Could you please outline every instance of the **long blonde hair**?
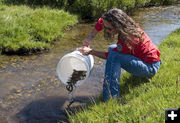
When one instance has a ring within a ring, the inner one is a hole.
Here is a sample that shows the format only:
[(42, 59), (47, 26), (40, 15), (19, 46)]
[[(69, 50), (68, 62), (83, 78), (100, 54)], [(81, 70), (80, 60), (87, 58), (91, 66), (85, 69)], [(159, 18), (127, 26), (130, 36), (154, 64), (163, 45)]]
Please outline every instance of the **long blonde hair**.
[[(130, 17), (124, 12), (120, 9), (114, 8), (112, 9), (111, 9), (103, 14), (102, 18), (110, 23), (113, 27), (118, 33), (118, 37), (120, 40), (125, 42), (125, 44), (129, 47), (127, 48), (133, 49), (130, 45), (131, 42), (137, 44), (137, 42), (133, 39), (138, 38), (140, 38), (143, 43), (143, 39), (144, 40), (142, 36), (144, 32), (143, 32), (138, 29), (139, 27), (139, 25)], [(104, 30), (104, 34), (105, 38), (109, 38), (113, 37), (112, 35)]]

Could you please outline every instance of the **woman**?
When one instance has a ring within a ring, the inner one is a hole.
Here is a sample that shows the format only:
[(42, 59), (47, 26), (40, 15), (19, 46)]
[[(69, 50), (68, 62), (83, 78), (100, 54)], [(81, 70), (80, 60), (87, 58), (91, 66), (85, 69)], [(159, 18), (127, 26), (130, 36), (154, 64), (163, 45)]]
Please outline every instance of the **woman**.
[[(158, 49), (152, 42), (146, 33), (136, 24), (134, 20), (121, 10), (116, 8), (108, 11), (99, 19), (95, 26), (95, 27), (86, 39), (84, 40), (83, 45), (79, 50), (82, 54), (86, 55), (91, 54), (98, 57), (105, 59), (107, 59), (106, 64), (104, 80), (103, 87), (103, 97), (104, 101), (107, 101), (110, 97), (110, 96), (114, 97), (118, 97), (120, 93), (120, 88), (119, 84), (121, 72), (121, 68), (122, 68), (128, 72), (136, 76), (143, 77), (147, 78), (152, 77), (156, 74), (160, 66), (161, 62), (159, 56), (160, 58), (160, 52)], [(108, 52), (102, 52), (94, 50), (90, 48), (90, 44), (91, 42), (98, 32), (102, 30), (103, 28), (104, 30), (104, 37), (111, 41), (116, 34), (118, 35), (118, 40), (116, 45), (111, 45), (108, 50)]]

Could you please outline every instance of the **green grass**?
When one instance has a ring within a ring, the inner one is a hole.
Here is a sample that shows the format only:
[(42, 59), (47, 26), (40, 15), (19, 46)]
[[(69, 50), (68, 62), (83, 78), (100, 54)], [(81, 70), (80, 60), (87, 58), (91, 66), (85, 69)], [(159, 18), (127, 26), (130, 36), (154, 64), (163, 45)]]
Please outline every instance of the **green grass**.
[(10, 6), (0, 5), (0, 47), (0, 52), (5, 52), (22, 50), (41, 49), (49, 48), (50, 45), (53, 41), (58, 39), (63, 36), (65, 30), (74, 25), (78, 22), (77, 17), (78, 16), (72, 15), (68, 13), (63, 11), (64, 10), (52, 9), (46, 7), (33, 9), (27, 6)]
[(22, 5), (37, 6), (48, 6), (52, 8), (63, 8), (68, 11), (72, 13), (78, 14), (81, 18), (90, 18), (93, 16), (100, 16), (103, 12), (115, 7), (118, 8), (120, 8), (127, 12), (132, 11), (134, 11), (134, 9), (146, 6), (151, 6), (155, 5), (159, 6), (160, 5), (164, 5), (177, 3), (180, 1), (178, 0), (0, 0), (0, 4), (1, 3), (9, 5), (19, 5), (24, 4)]
[(159, 48), (161, 52), (161, 56), (162, 64), (157, 74), (153, 78), (149, 79), (144, 79), (130, 75), (129, 73), (123, 73), (120, 81), (121, 91), (121, 98), (119, 102), (115, 99), (111, 100), (105, 104), (101, 101), (97, 101), (95, 104), (91, 104), (82, 110), (78, 112), (73, 116), (69, 116), (71, 123), (80, 122), (86, 122), (91, 123), (95, 122), (102, 123), (112, 123), (116, 122), (129, 123), (135, 122), (135, 123), (139, 122), (150, 123), (165, 123), (165, 108), (180, 108), (180, 86), (179, 88), (180, 81), (180, 68), (179, 70), (180, 62), (180, 41), (179, 43), (180, 37), (180, 28), (172, 33), (160, 44)]

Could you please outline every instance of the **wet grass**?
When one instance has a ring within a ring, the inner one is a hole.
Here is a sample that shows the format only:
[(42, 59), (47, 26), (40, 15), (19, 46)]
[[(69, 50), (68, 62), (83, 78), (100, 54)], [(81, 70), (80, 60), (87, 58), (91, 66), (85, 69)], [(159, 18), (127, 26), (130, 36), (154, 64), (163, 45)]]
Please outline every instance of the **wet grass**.
[(162, 64), (159, 71), (153, 78), (149, 79), (142, 79), (131, 75), (127, 73), (123, 73), (120, 83), (121, 89), (121, 96), (120, 100), (113, 99), (106, 103), (102, 102), (101, 99), (94, 104), (89, 105), (81, 111), (76, 113), (77, 114), (73, 116), (69, 116), (71, 123), (80, 122), (120, 122), (126, 123), (139, 122), (144, 122), (149, 123), (156, 122), (161, 123), (165, 122), (165, 108), (180, 108), (180, 89), (179, 85), (180, 79), (180, 68), (179, 70), (180, 62), (180, 56), (179, 58), (180, 50), (180, 28), (172, 33), (165, 39), (162, 42), (159, 47), (161, 52), (161, 56)]
[(34, 52), (48, 49), (49, 48), (51, 43), (56, 40), (62, 37), (63, 37), (64, 31), (68, 29), (74, 25), (78, 22), (77, 17), (61, 10), (55, 9), (51, 9), (46, 7), (40, 8), (34, 8), (34, 9), (27, 6), (22, 5), (20, 6), (12, 6), (0, 5), (0, 55), (1, 53), (16, 52)]

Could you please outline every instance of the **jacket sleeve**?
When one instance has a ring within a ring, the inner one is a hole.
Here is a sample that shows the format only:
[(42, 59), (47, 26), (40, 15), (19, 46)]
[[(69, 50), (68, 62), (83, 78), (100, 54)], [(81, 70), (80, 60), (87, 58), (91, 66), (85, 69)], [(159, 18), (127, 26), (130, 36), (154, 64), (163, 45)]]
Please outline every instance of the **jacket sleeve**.
[(98, 22), (95, 24), (95, 28), (97, 31), (101, 31), (103, 28), (103, 18), (99, 18)]

